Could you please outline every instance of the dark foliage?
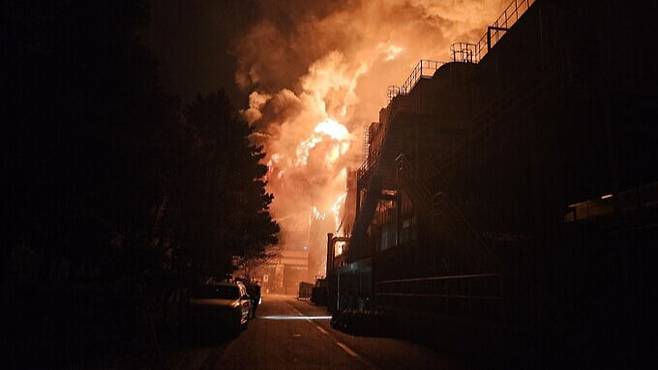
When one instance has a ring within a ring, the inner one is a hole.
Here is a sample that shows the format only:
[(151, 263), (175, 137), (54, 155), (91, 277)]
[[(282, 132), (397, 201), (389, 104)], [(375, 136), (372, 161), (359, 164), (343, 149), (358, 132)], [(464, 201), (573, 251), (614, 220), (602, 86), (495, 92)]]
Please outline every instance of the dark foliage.
[(258, 256), (265, 254), (265, 247), (277, 242), (278, 225), (273, 221), (268, 211), (273, 196), (265, 192), (263, 178), (268, 168), (259, 162), (264, 156), (261, 148), (250, 143), (248, 139), (253, 130), (237, 114), (222, 91), (205, 96), (200, 96), (184, 110), (185, 145), (176, 162), (176, 177), (171, 179), (170, 190), (171, 196), (167, 222), (171, 225), (167, 229), (173, 231), (172, 239), (178, 243), (172, 250), (185, 265), (194, 266), (197, 273), (209, 275), (228, 273), (233, 257)]
[(165, 292), (162, 286), (180, 285), (184, 276), (230, 271), (231, 256), (258, 255), (277, 240), (278, 227), (267, 211), (273, 196), (265, 192), (262, 178), (267, 169), (258, 163), (263, 156), (261, 148), (251, 145), (248, 139), (251, 130), (239, 117), (222, 93), (201, 97), (183, 111), (177, 98), (164, 93), (158, 84), (157, 63), (139, 37), (150, 16), (145, 1), (88, 1), (10, 1), (3, 6), (0, 37), (0, 52), (6, 64), (0, 71), (0, 84), (4, 91), (2, 160), (2, 253), (0, 261), (3, 303), (11, 309), (9, 330), (15, 349), (60, 343), (49, 352), (56, 356), (100, 347), (97, 342), (137, 336), (144, 321), (138, 309)]

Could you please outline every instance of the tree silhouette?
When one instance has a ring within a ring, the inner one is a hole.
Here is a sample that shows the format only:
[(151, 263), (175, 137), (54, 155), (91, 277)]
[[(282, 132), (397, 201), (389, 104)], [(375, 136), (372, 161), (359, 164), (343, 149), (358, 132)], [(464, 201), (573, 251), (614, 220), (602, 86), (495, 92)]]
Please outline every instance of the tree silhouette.
[(155, 59), (139, 40), (139, 33), (148, 21), (148, 8), (144, 1), (100, 1), (85, 5), (75, 1), (48, 2), (12, 1), (7, 5), (5, 51), (9, 65), (2, 77), (4, 87), (9, 91), (7, 116), (13, 119), (6, 136), (4, 171), (13, 179), (4, 193), (10, 203), (2, 210), (13, 220), (10, 245), (27, 245), (43, 257), (40, 269), (41, 278), (49, 279), (62, 259), (71, 260), (73, 264), (130, 266), (111, 260), (124, 253), (113, 249), (145, 245), (152, 221), (152, 210), (161, 197), (166, 153), (161, 146), (162, 129), (177, 119), (176, 99), (163, 94), (158, 84)]
[[(61, 356), (63, 346), (83, 353), (95, 343), (89, 340), (93, 332), (102, 332), (106, 341), (134, 333), (135, 302), (139, 299), (137, 288), (144, 271), (158, 267), (162, 252), (150, 246), (155, 210), (162, 201), (170, 170), (166, 144), (179, 123), (178, 100), (163, 93), (158, 83), (156, 61), (140, 40), (139, 34), (148, 21), (148, 8), (143, 1), (109, 1), (82, 2), (66, 0), (57, 2), (9, 1), (3, 5), (1, 47), (7, 64), (0, 75), (6, 99), (3, 115), (9, 121), (3, 136), (2, 173), (11, 180), (2, 184), (5, 202), (0, 209), (7, 223), (3, 223), (2, 278), (8, 288), (4, 306), (14, 310), (13, 320), (7, 329), (20, 348), (20, 338), (26, 337), (28, 351), (43, 352), (43, 362)], [(77, 313), (104, 312), (105, 320), (82, 319)]]
[[(273, 196), (264, 191), (266, 167), (258, 162), (263, 158), (262, 149), (249, 143), (250, 129), (231, 106), (223, 92), (200, 97), (182, 111), (178, 98), (165, 94), (159, 85), (157, 62), (140, 40), (140, 33), (148, 21), (148, 7), (144, 1), (119, 0), (39, 2), (10, 0), (3, 7), (0, 47), (6, 66), (0, 70), (0, 84), (4, 90), (2, 147), (3, 193), (2, 216), (3, 245), (0, 257), (0, 277), (3, 282), (3, 306), (12, 309), (6, 329), (9, 337), (16, 338), (13, 349), (41, 353), (40, 360), (47, 363), (66, 352), (86, 353), (88, 348), (111, 348), (88, 339), (95, 335), (108, 341), (127, 335), (139, 335), (135, 312), (153, 303), (165, 286), (186, 283), (178, 271), (197, 275), (230, 272), (233, 257), (257, 256), (277, 240), (278, 227), (267, 210)], [(83, 321), (79, 313), (88, 313)]]
[(261, 147), (253, 145), (249, 140), (252, 130), (232, 106), (222, 91), (204, 96), (200, 95), (184, 110), (184, 126), (186, 130), (186, 145), (178, 163), (178, 178), (173, 181), (172, 194), (176, 217), (173, 223), (179, 225), (180, 251), (199, 274), (230, 273), (232, 257), (258, 256), (265, 253), (266, 246), (277, 243), (278, 225), (273, 221), (268, 209), (273, 197), (265, 191), (265, 183), (262, 179), (268, 168), (259, 162), (264, 156)]

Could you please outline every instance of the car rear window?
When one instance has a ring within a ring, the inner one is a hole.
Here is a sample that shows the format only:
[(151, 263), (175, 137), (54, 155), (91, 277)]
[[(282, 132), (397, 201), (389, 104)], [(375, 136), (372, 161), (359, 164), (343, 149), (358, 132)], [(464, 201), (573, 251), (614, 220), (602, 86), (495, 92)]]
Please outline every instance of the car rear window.
[(224, 285), (204, 285), (198, 286), (192, 291), (192, 296), (196, 298), (205, 298), (228, 299), (236, 299), (240, 298), (240, 291), (238, 286)]

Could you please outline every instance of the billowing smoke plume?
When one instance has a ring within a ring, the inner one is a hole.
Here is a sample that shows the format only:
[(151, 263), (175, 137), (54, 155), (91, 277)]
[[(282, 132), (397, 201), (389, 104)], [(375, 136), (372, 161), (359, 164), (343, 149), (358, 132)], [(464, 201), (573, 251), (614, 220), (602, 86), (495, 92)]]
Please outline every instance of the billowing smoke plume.
[(378, 110), (386, 104), (386, 86), (403, 82), (419, 59), (449, 60), (449, 44), (459, 41), (477, 41), (484, 31), (487, 23), (494, 21), (508, 0), (483, 0), (331, 1), (329, 5), (318, 5), (316, 1), (298, 1), (284, 2), (273, 0), (260, 3), (262, 19), (254, 25), (237, 41), (235, 49), (238, 57), (237, 84), (251, 93), (248, 106), (243, 111), (243, 116), (259, 131), (254, 139), (263, 144), (268, 154), (269, 188), (275, 195), (272, 211), (282, 226), (282, 243), (295, 247), (324, 248), (323, 240), (308, 240), (311, 220), (323, 221), (327, 232), (334, 232), (338, 225), (344, 195), (347, 169), (360, 166), (364, 126), (377, 119)]

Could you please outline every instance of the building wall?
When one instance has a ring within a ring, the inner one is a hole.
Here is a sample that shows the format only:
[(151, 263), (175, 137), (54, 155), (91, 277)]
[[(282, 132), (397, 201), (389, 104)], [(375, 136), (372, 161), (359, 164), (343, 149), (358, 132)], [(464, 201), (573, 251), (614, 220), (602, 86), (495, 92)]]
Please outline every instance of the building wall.
[[(641, 258), (655, 255), (648, 247), (655, 233), (655, 211), (632, 218), (616, 216), (585, 225), (565, 225), (564, 218), (571, 204), (658, 181), (658, 147), (656, 67), (649, 55), (649, 14), (655, 14), (655, 3), (623, 8), (613, 2), (538, 1), (478, 65), (451, 63), (439, 69), (432, 80), (422, 80), (408, 96), (397, 97), (380, 114), (380, 123), (390, 125), (392, 154), (387, 159), (393, 168), (395, 156), (403, 152), (415, 166), (418, 180), (442, 196), (430, 215), (413, 210), (417, 236), (400, 245), (381, 247), (382, 231), (395, 222), (386, 207), (379, 207), (370, 225), (367, 243), (353, 247), (367, 249), (372, 259), (373, 284), (394, 280), (486, 273), (502, 275), (502, 279), (487, 276), (458, 283), (416, 281), (385, 285), (399, 293), (456, 296), (470, 289), (502, 297), (494, 303), (468, 305), (456, 299), (420, 300), (413, 310), (511, 321), (525, 328), (554, 324), (568, 331), (572, 319), (606, 305), (614, 312), (630, 312), (626, 304), (637, 309), (643, 293), (632, 289), (627, 302), (615, 298), (622, 287), (640, 286), (648, 289), (647, 261)], [(392, 183), (383, 189), (398, 191), (399, 200), (407, 196), (403, 186), (396, 187), (394, 169), (385, 170)], [(616, 272), (626, 271), (623, 280), (609, 277)], [(583, 301), (583, 296), (597, 300), (597, 306)], [(606, 282), (617, 281), (606, 289), (596, 282)], [(381, 296), (378, 302), (390, 305), (393, 301)], [(358, 261), (364, 254), (354, 253), (353, 260)], [(361, 183), (361, 190), (367, 193), (367, 182)], [(409, 299), (398, 303), (408, 307)]]

